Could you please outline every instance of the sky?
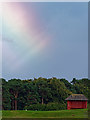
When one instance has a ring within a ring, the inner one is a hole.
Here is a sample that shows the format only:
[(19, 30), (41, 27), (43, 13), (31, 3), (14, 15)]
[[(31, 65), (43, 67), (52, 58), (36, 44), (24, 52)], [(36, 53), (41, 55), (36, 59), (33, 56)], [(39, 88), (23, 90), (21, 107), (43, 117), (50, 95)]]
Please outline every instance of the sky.
[(74, 78), (80, 79), (83, 78), (88, 78), (88, 3), (78, 2), (75, 3), (73, 2), (22, 2), (6, 2), (8, 3), (3, 3), (2, 10), (3, 11), (2, 18), (2, 77), (8, 80), (13, 78), (26, 79), (42, 77), (47, 78), (55, 77), (60, 78), (64, 78), (70, 81)]

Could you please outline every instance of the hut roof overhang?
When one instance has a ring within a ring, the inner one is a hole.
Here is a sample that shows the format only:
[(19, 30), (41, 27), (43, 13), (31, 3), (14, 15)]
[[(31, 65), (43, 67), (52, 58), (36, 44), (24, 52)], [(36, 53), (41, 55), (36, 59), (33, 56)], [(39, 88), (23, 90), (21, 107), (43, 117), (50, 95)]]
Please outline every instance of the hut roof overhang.
[(87, 101), (88, 99), (82, 94), (73, 94), (71, 95), (67, 98), (64, 100), (76, 100)]

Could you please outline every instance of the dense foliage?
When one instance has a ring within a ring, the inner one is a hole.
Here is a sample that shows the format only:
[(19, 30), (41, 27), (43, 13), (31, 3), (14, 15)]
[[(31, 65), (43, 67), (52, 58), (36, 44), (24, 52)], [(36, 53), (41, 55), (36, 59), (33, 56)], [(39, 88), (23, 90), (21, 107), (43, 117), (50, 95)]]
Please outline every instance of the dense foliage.
[(55, 110), (66, 109), (66, 103), (65, 98), (67, 98), (70, 94), (75, 93), (80, 94), (84, 94), (88, 99), (88, 91), (89, 93), (88, 84), (89, 80), (85, 78), (86, 79), (82, 79), (78, 80), (74, 78), (73, 79), (71, 82), (69, 82), (65, 79), (58, 79), (54, 77), (49, 79), (40, 77), (39, 78), (35, 79), (37, 78), (27, 80), (13, 79), (6, 81), (6, 80), (2, 78), (2, 106), (3, 110), (22, 110), (26, 109), (31, 110), (42, 110), (40, 111), (47, 110), (45, 111), (51, 110)]

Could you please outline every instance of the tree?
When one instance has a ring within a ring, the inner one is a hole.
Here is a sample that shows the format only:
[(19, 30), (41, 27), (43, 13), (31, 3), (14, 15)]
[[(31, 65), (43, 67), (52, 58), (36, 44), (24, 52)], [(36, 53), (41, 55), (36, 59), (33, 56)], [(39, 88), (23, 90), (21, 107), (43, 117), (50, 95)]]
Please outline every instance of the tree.
[(36, 84), (40, 98), (41, 102), (41, 104), (45, 104), (44, 103), (49, 101), (49, 98), (51, 98), (51, 90), (48, 86), (48, 84), (45, 78), (40, 78), (42, 77), (38, 78), (35, 82), (36, 82)]
[(71, 92), (68, 90), (63, 82), (56, 78), (52, 78), (48, 80), (50, 80), (50, 85), (49, 85), (51, 89), (53, 102), (64, 102), (65, 98), (72, 93), (73, 92)]
[[(67, 80), (66, 79), (60, 79), (60, 81), (62, 81), (64, 83), (67, 89), (70, 90), (72, 93), (75, 93), (75, 90), (72, 84)], [(75, 79), (75, 78), (74, 78)], [(76, 80), (75, 80), (76, 81)], [(74, 81), (73, 82), (74, 82)]]
[(76, 93), (80, 94), (84, 94), (87, 98), (88, 96), (88, 90), (89, 92), (88, 84), (89, 80), (85, 78), (79, 80), (78, 81), (77, 79), (73, 85), (74, 89), (75, 87)]
[(22, 89), (18, 97), (19, 97), (18, 104), (18, 108), (20, 109), (24, 109), (25, 106), (28, 106), (32, 104), (36, 104), (39, 103), (39, 97), (36, 86), (33, 84), (33, 81), (27, 81), (29, 80), (25, 81), (22, 81), (23, 85), (21, 89)]
[(20, 91), (21, 91), (22, 83), (20, 79), (12, 79), (8, 81), (9, 91), (11, 95), (10, 98), (11, 96), (12, 105), (12, 109), (17, 110), (17, 106), (18, 98)]
[(77, 82), (76, 78), (72, 78), (74, 79), (70, 82), (74, 85), (76, 82), (77, 84)]
[(1, 78), (0, 80), (2, 80), (2, 109), (5, 110), (10, 110), (11, 108), (11, 102), (9, 90), (8, 85), (8, 83), (5, 79)]

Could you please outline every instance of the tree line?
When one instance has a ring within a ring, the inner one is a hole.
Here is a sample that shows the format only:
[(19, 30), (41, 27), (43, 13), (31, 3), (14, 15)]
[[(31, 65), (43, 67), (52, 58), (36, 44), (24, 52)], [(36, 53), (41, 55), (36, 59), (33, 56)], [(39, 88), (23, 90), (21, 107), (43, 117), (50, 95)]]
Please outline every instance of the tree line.
[(53, 110), (66, 109), (66, 102), (65, 100), (69, 95), (74, 94), (83, 94), (88, 98), (89, 94), (88, 96), (89, 89), (88, 84), (89, 80), (87, 78), (79, 79), (79, 80), (75, 78), (70, 82), (68, 80), (64, 79), (59, 79), (55, 77), (49, 78), (47, 78), (49, 79), (40, 77), (38, 78), (30, 79), (26, 80), (16, 79), (12, 79), (7, 81), (3, 78), (0, 79), (1, 81), (2, 79), (2, 109), (5, 110), (22, 110), (26, 109), (33, 110)]

